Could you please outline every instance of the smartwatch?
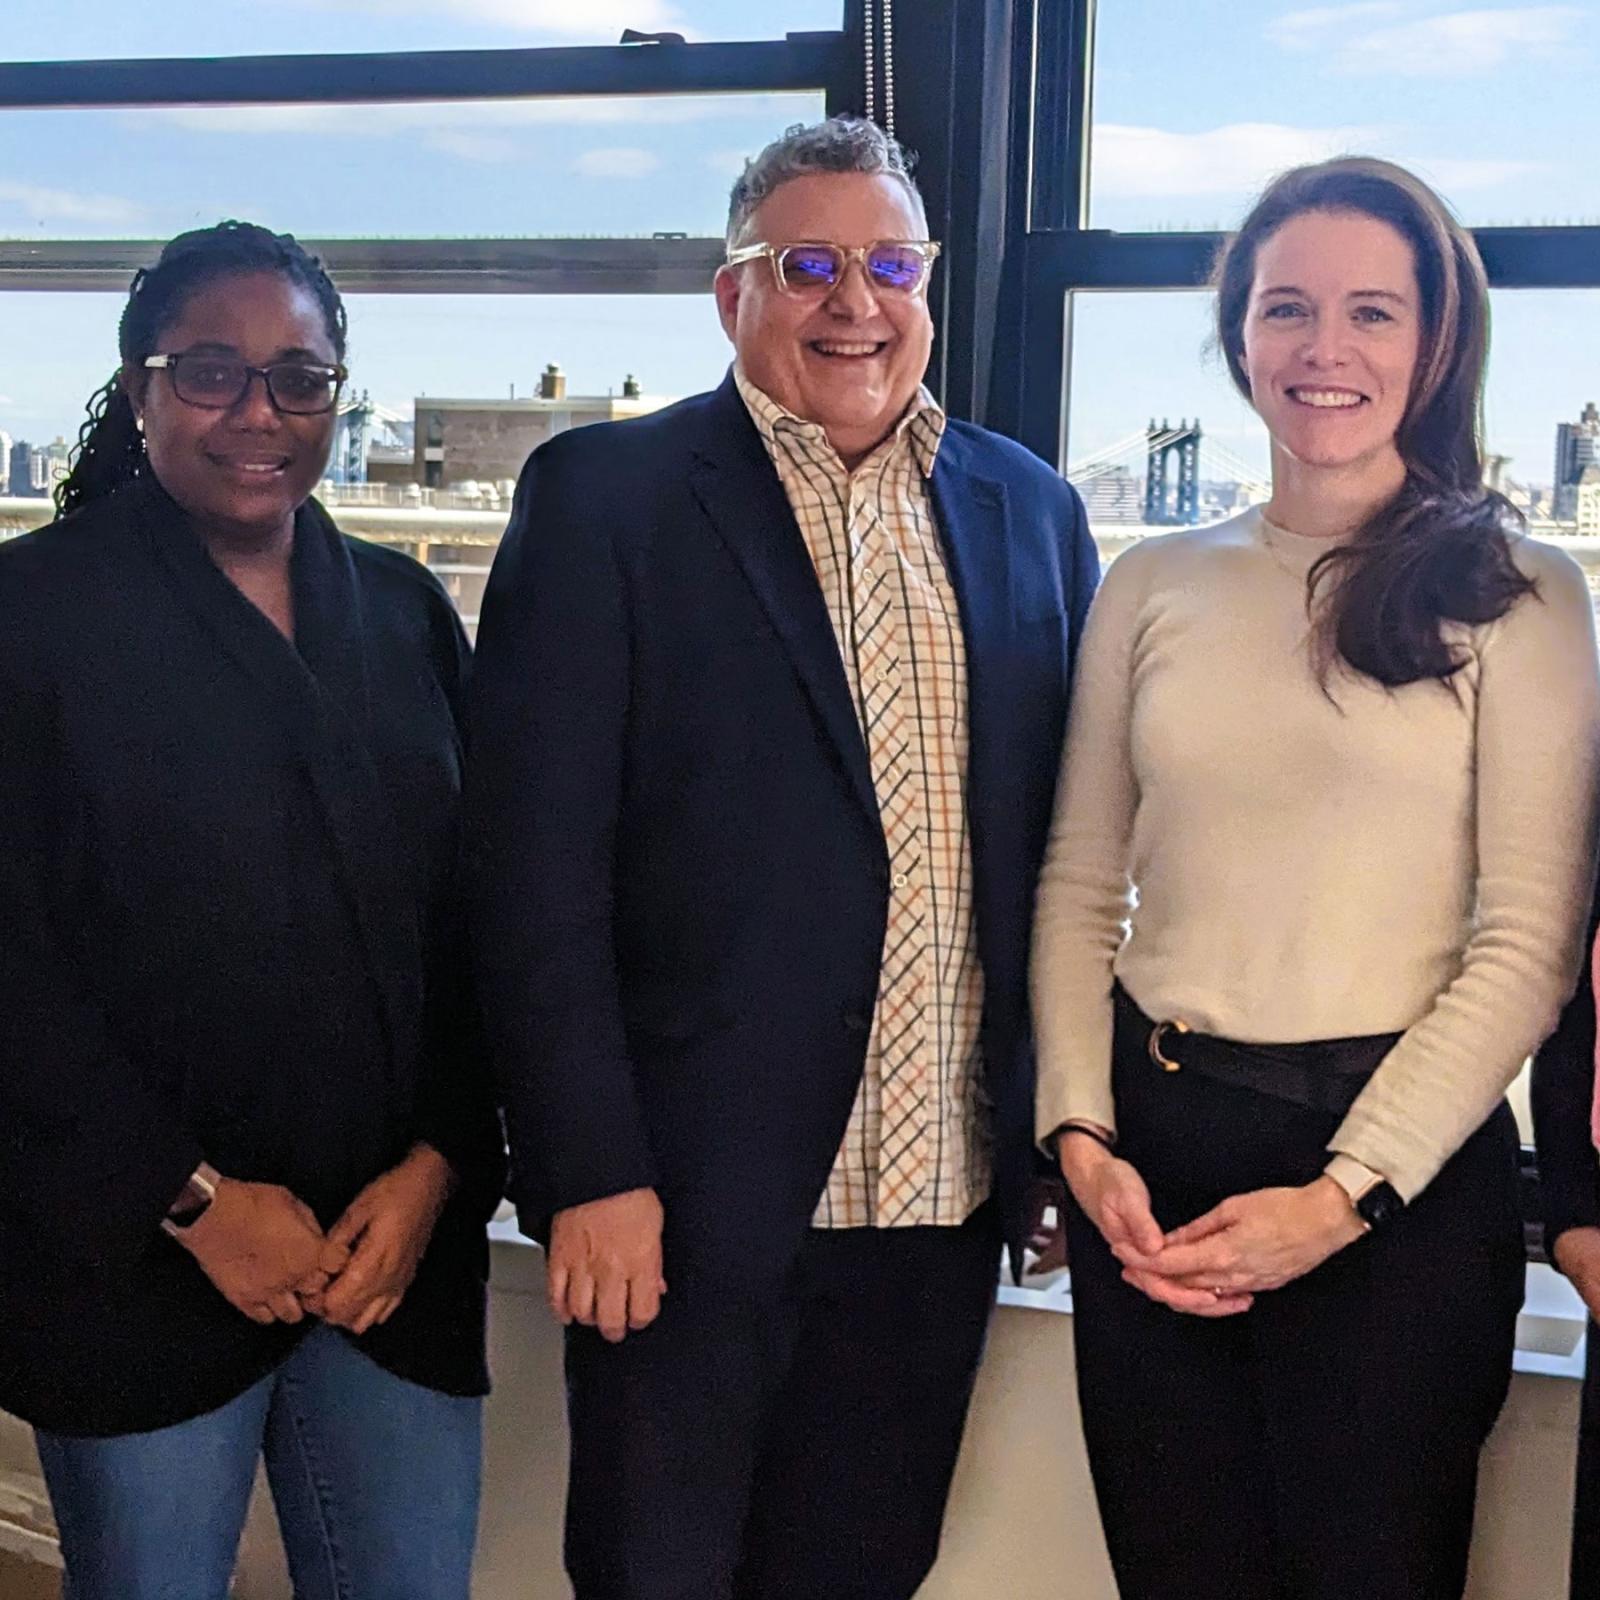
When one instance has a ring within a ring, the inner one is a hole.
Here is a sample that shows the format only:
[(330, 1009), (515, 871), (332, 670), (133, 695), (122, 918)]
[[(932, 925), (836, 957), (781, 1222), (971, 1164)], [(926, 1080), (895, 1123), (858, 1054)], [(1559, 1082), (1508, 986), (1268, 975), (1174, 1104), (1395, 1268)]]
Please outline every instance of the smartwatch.
[(160, 1224), (164, 1232), (175, 1238), (199, 1220), (209, 1208), (215, 1197), (221, 1175), (206, 1162), (202, 1162), (186, 1181), (183, 1189)]
[(1370, 1231), (1376, 1231), (1392, 1221), (1404, 1208), (1404, 1201), (1388, 1181), (1379, 1181), (1370, 1187), (1354, 1201), (1354, 1209)]

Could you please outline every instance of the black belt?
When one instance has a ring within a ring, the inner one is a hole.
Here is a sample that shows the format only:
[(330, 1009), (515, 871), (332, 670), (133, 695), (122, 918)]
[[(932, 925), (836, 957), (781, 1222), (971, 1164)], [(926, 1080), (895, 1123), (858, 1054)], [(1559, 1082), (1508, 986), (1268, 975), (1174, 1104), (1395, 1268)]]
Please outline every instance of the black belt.
[(1286, 1044), (1244, 1043), (1194, 1031), (1185, 1023), (1171, 1019), (1157, 1021), (1147, 1017), (1119, 983), (1113, 987), (1118, 1026), (1141, 1038), (1152, 1066), (1169, 1074), (1189, 1070), (1222, 1084), (1264, 1094), (1310, 1109), (1339, 1114), (1346, 1112), (1401, 1035), (1390, 1033)]

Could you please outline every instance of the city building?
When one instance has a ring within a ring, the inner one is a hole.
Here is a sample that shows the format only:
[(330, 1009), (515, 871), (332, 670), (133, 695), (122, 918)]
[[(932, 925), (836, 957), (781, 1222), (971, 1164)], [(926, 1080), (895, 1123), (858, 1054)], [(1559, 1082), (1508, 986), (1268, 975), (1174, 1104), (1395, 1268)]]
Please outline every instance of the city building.
[(1576, 521), (1578, 489), (1584, 470), (1600, 464), (1600, 410), (1592, 400), (1584, 408), (1578, 421), (1558, 423), (1556, 444), (1552, 510), (1555, 521)]
[(541, 374), (537, 396), (500, 400), (418, 397), (415, 402), (413, 481), (427, 488), (444, 489), (516, 479), (533, 448), (571, 427), (644, 415), (669, 403), (669, 398), (645, 396), (631, 374), (625, 381), (620, 395), (584, 396), (567, 394), (565, 376), (554, 362)]
[(1576, 534), (1581, 537), (1600, 536), (1600, 464), (1593, 464), (1584, 468), (1573, 490), (1573, 519), (1576, 524)]
[(16, 440), (9, 448), (5, 463), (8, 494), (15, 497), (31, 497), (37, 492), (32, 486), (30, 469), (34, 448), (27, 440)]

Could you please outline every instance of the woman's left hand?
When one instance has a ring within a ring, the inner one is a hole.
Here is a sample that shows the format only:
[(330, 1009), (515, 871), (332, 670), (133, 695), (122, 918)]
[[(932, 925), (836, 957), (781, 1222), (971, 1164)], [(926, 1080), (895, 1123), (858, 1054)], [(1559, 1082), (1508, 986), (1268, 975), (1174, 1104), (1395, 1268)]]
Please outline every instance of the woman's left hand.
[(328, 1240), (351, 1250), (349, 1262), (322, 1293), (303, 1298), (307, 1309), (328, 1322), (360, 1335), (389, 1319), (409, 1289), (455, 1180), (447, 1160), (430, 1146), (419, 1143), (399, 1165), (376, 1178), (360, 1192), (328, 1234)]
[(1325, 1175), (1304, 1186), (1263, 1189), (1231, 1197), (1208, 1212), (1167, 1235), (1162, 1250), (1151, 1255), (1118, 1250), (1125, 1269), (1137, 1274), (1151, 1274), (1191, 1287), (1228, 1295), (1259, 1293), (1279, 1288), (1314, 1269), (1342, 1248), (1361, 1237), (1365, 1229), (1342, 1187)]

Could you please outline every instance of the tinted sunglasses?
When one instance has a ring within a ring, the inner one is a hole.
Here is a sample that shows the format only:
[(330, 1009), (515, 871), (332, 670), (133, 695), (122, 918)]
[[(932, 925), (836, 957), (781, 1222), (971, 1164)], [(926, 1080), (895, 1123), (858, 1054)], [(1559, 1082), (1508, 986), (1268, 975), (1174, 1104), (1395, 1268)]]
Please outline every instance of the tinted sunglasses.
[(862, 247), (848, 248), (824, 242), (801, 242), (779, 245), (767, 242), (751, 244), (729, 251), (726, 260), (731, 267), (765, 256), (771, 262), (780, 289), (791, 294), (825, 293), (840, 285), (851, 261), (859, 261), (872, 288), (910, 296), (922, 288), (941, 247), (937, 242), (881, 240)]

